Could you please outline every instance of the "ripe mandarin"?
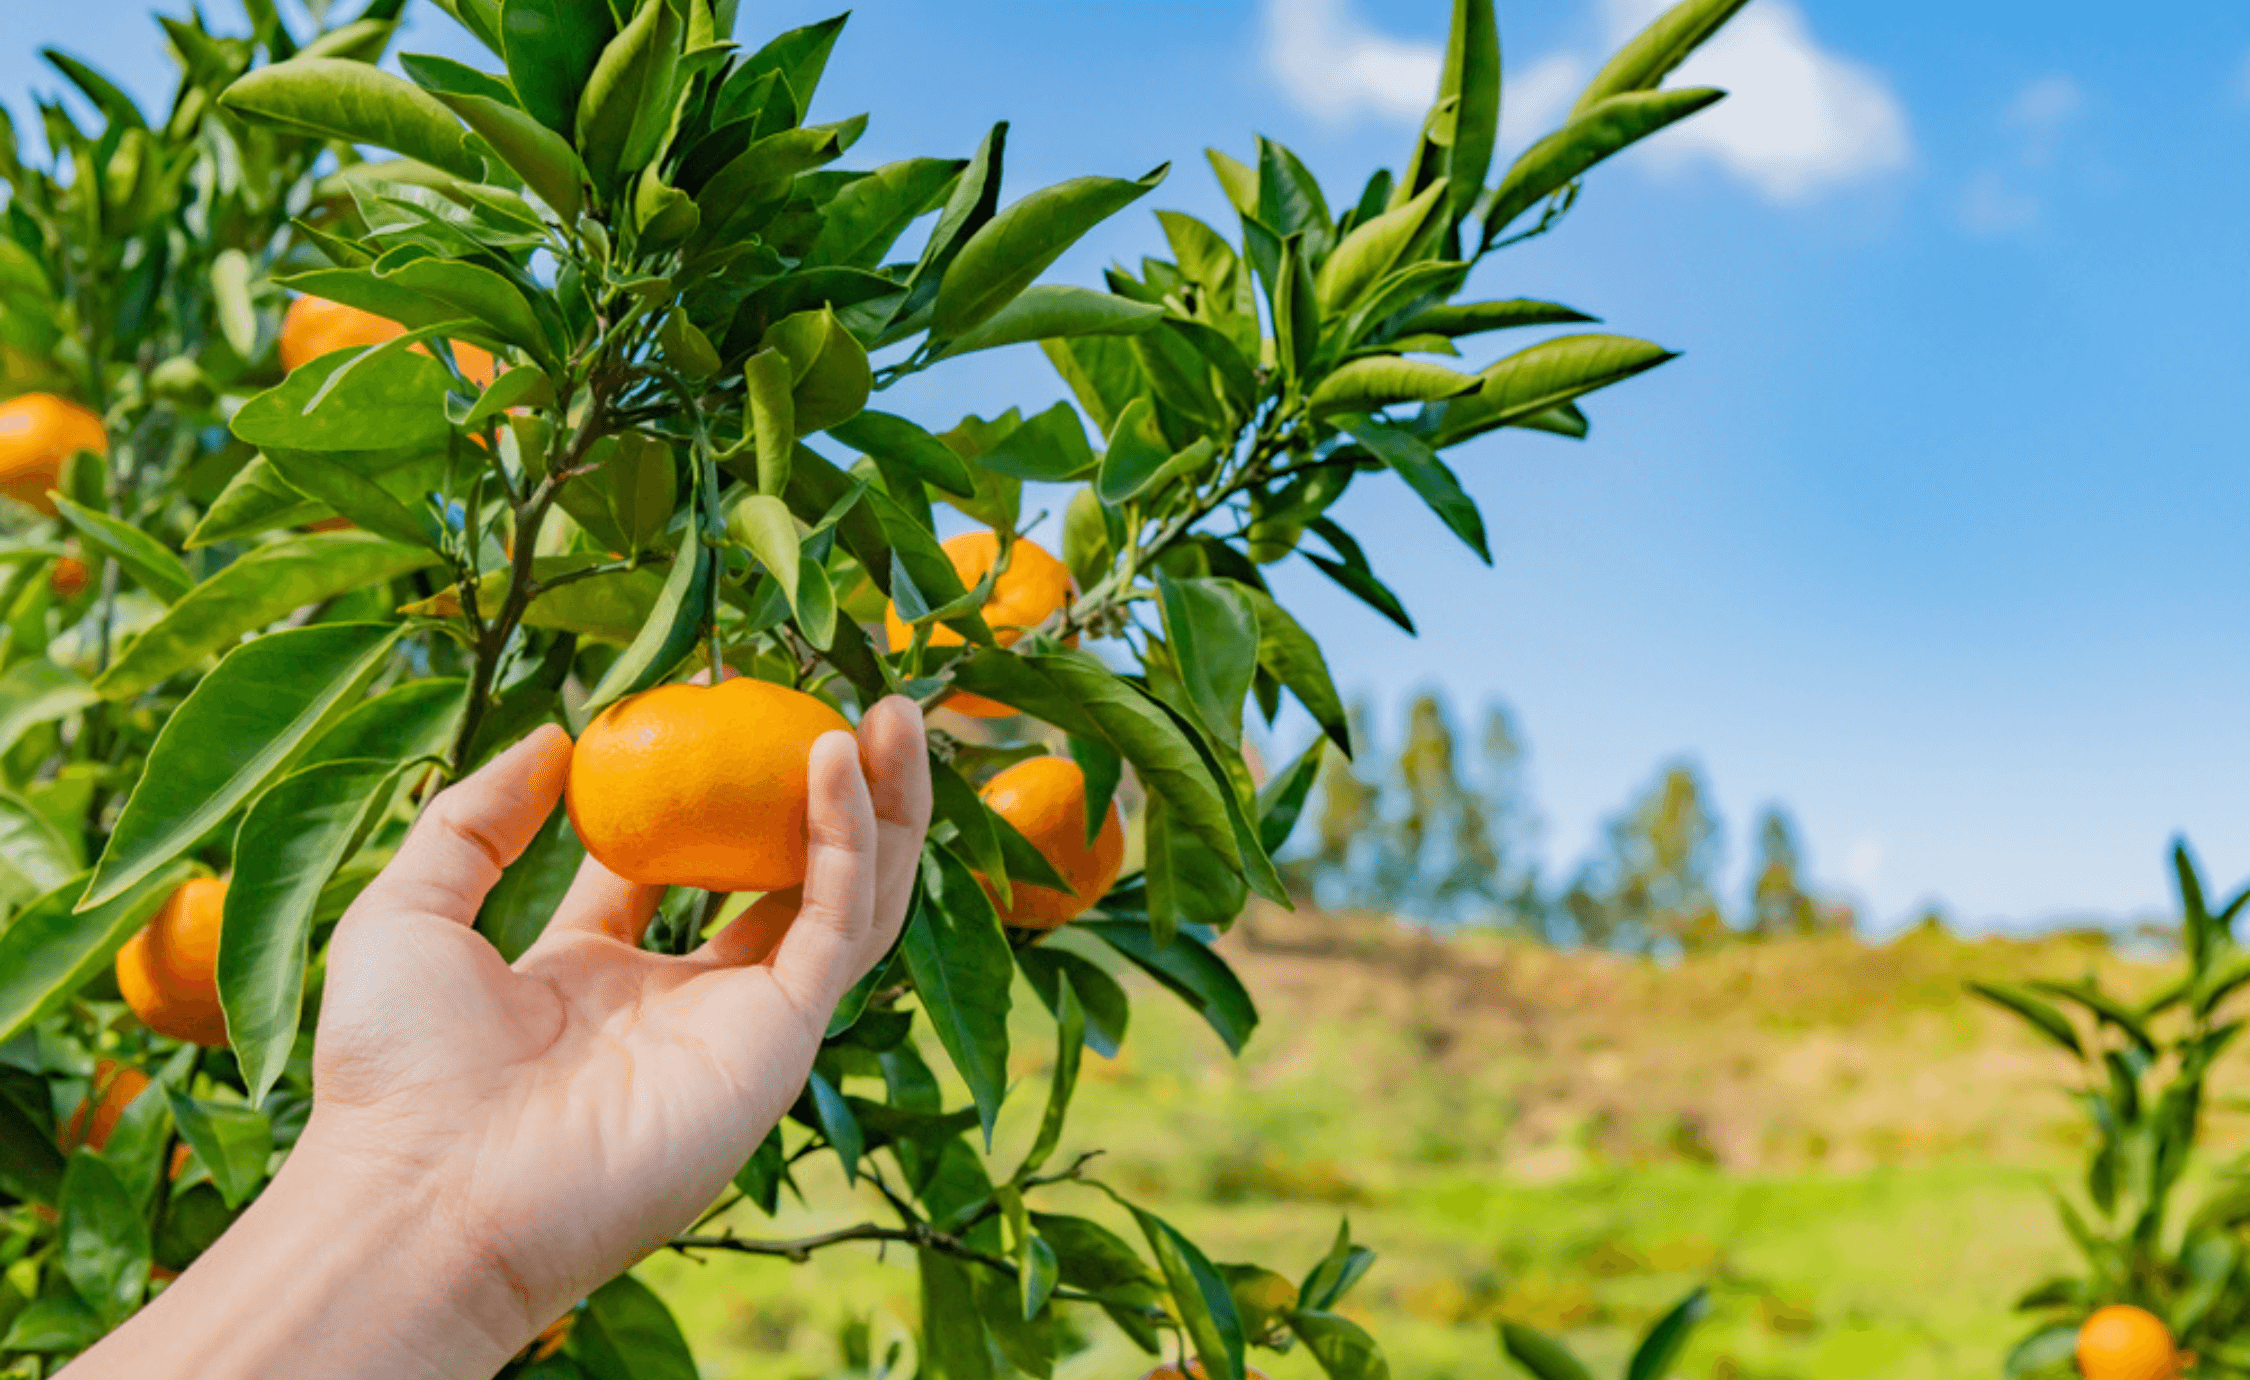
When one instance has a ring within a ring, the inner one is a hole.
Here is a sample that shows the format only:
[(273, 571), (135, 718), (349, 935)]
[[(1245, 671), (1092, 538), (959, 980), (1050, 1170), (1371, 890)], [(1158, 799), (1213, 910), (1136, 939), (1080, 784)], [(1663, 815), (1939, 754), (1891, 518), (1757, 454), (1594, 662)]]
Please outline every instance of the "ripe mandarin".
[[(292, 371), (310, 361), (337, 350), (376, 345), (404, 334), (406, 328), (397, 322), (360, 309), (318, 297), (300, 296), (292, 302), (284, 317), (278, 342), (278, 354), (285, 369)], [(495, 362), (489, 352), (472, 345), (452, 342), (453, 356), (466, 377), (480, 385), (489, 385), (496, 376)]]
[(1072, 893), (1013, 880), (1011, 904), (999, 906), (1003, 923), (1024, 928), (1051, 929), (1068, 922), (1098, 902), (1116, 880), (1122, 864), (1124, 848), (1122, 815), (1114, 801), (1092, 845), (1086, 842), (1086, 800), (1083, 770), (1067, 757), (1049, 756), (1028, 759), (997, 774), (979, 792), (989, 808), (1023, 834), (1072, 886)]
[(2097, 1310), (2083, 1322), (2077, 1338), (2076, 1357), (2085, 1380), (2169, 1380), (2178, 1374), (2180, 1360), (2166, 1325), (2147, 1310), (2131, 1305), (2110, 1305)]
[[(1014, 543), (1007, 569), (997, 579), (981, 612), (1001, 645), (1009, 646), (1070, 603), (1075, 588), (1068, 568), (1038, 543), (1019, 537)], [(996, 532), (985, 530), (958, 535), (941, 545), (963, 583), (973, 588), (998, 561), (999, 541)], [(988, 698), (957, 690), (943, 702), (945, 708), (976, 717), (1007, 717), (1017, 710)], [(903, 650), (912, 641), (912, 629), (899, 617), (894, 603), (886, 606), (885, 620), (891, 650)], [(929, 641), (932, 646), (959, 645), (963, 635), (940, 623), (933, 626)]]
[(809, 694), (755, 679), (735, 678), (714, 687), (680, 684), (662, 686), (619, 701), (591, 722), (574, 747), (566, 791), (567, 809), (579, 838), (593, 856), (626, 880), (647, 885), (682, 885), (717, 891), (773, 891), (801, 885), (806, 867), (809, 753), (822, 733), (852, 730), (840, 712)]
[(58, 1146), (66, 1153), (82, 1146), (98, 1152), (104, 1148), (127, 1107), (148, 1087), (150, 1080), (141, 1070), (107, 1059), (97, 1062), (90, 1094), (78, 1104), (58, 1135)]
[(48, 493), (59, 485), (63, 464), (79, 450), (107, 455), (107, 433), (96, 414), (68, 400), (46, 393), (29, 393), (0, 404), (0, 492), (50, 516), (57, 508)]
[(207, 1046), (224, 1046), (228, 1035), (216, 988), (215, 969), (227, 881), (202, 877), (184, 883), (170, 895), (150, 923), (118, 951), (115, 968), (118, 985), (127, 1003), (146, 1026), (166, 1037)]
[(85, 589), (90, 579), (90, 569), (77, 550), (76, 543), (71, 542), (64, 555), (58, 557), (49, 573), (48, 584), (57, 597), (67, 600), (75, 597)]

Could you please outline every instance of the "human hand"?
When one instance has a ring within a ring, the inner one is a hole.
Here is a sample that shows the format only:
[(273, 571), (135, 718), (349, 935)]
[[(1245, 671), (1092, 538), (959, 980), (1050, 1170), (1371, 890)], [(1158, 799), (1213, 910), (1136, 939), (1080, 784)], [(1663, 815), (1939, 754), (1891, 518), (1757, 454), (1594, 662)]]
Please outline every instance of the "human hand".
[[(394, 1299), (389, 1333), (366, 1344), (390, 1359), (366, 1374), (486, 1375), (568, 1306), (666, 1240), (708, 1206), (801, 1089), (835, 1002), (893, 942), (904, 917), (932, 801), (920, 714), (908, 700), (888, 698), (864, 716), (857, 737), (832, 732), (814, 744), (809, 771), (809, 857), (801, 911), (776, 947), (745, 916), (681, 958), (638, 949), (662, 889), (628, 884), (589, 856), (542, 938), (511, 967), (471, 925), (487, 891), (545, 822), (564, 786), (571, 741), (556, 727), (543, 728), (434, 800), (391, 862), (344, 916), (333, 939), (315, 1046), (313, 1114), (287, 1165), (248, 1216), (153, 1306), (72, 1369), (94, 1376), (113, 1344), (162, 1334), (166, 1344), (120, 1364), (117, 1374), (271, 1374), (243, 1357), (241, 1333), (211, 1356), (220, 1370), (176, 1368), (180, 1339), (152, 1319), (200, 1295), (203, 1317), (229, 1306), (224, 1290), (286, 1288), (317, 1294), (312, 1266), (261, 1287), (261, 1257), (305, 1246), (334, 1253), (362, 1236), (410, 1276), (357, 1287), (421, 1287), (442, 1297)], [(323, 1301), (325, 1341), (335, 1342), (337, 1302)]]

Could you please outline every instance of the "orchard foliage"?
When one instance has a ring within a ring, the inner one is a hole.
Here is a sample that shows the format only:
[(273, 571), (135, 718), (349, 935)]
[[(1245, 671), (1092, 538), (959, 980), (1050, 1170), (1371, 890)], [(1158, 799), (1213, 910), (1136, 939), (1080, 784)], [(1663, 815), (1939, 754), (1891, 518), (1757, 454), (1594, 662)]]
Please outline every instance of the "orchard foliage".
[(2224, 1014), (2229, 1003), (2250, 981), (2250, 953), (2234, 932), (2250, 898), (2248, 887), (2214, 909), (2184, 843), (2172, 855), (2181, 906), (2184, 973), (2142, 1001), (2107, 992), (2091, 975), (2078, 983), (1976, 984), (1978, 995), (2020, 1017), (2039, 1037), (2076, 1059), (2081, 1073), (2074, 1095), (2092, 1130), (2082, 1198), (2057, 1196), (2061, 1224), (2084, 1259), (2084, 1273), (2045, 1280), (2023, 1296), (2017, 1307), (2043, 1320), (2013, 1351), (2005, 1368), (2012, 1378), (2077, 1376), (2073, 1358), (2081, 1323), (2104, 1305), (2127, 1304), (2146, 1309), (2164, 1322), (2178, 1347), (2196, 1357), (2196, 1376), (2250, 1377), (2250, 1176), (2241, 1162), (2193, 1183), (2213, 1064), (2244, 1030), (2243, 1018)]
[[(328, 931), (433, 789), (547, 720), (575, 728), (621, 697), (720, 664), (861, 710), (882, 695), (984, 694), (1035, 718), (1085, 769), (1097, 821), (1129, 769), (1145, 797), (1145, 867), (1052, 937), (1005, 931), (979, 880), (1055, 885), (1052, 867), (979, 800), (975, 786), (1021, 754), (934, 734), (938, 816), (902, 941), (840, 1008), (802, 1100), (736, 1177), (736, 1202), (772, 1212), (812, 1155), (876, 1186), (895, 1219), (805, 1241), (758, 1241), (714, 1226), (674, 1248), (806, 1256), (842, 1241), (904, 1242), (920, 1271), (922, 1376), (1048, 1375), (1070, 1311), (1103, 1313), (1148, 1351), (1198, 1354), (1210, 1376), (1241, 1380), (1246, 1348), (1303, 1346), (1338, 1380), (1387, 1373), (1374, 1341), (1335, 1308), (1372, 1259), (1346, 1235), (1300, 1279), (1222, 1262), (1057, 1156), (1083, 1051), (1114, 1055), (1129, 1023), (1121, 970), (1145, 972), (1240, 1050), (1258, 1013), (1211, 943), (1253, 892), (1284, 901), (1273, 861), (1314, 780), (1317, 749), (1258, 790), (1240, 751), (1247, 705), (1271, 717), (1288, 693), (1348, 750), (1343, 710), (1315, 639), (1273, 597), (1261, 569), (1296, 552), (1402, 627), (1410, 617), (1330, 510), (1356, 479), (1391, 471), (1487, 560), (1483, 521), (1442, 454), (1501, 427), (1583, 436), (1579, 398), (1669, 357), (1643, 340), (1574, 330), (1469, 366), (1488, 334), (1592, 319), (1539, 299), (1457, 300), (1488, 254), (1558, 223), (1593, 164), (1720, 95), (1660, 84), (1743, 0), (1686, 0), (1604, 66), (1563, 125), (1493, 179), (1500, 54), (1490, 0), (1457, 0), (1440, 94), (1404, 165), (1339, 202), (1281, 145), (1210, 158), (1239, 224), (1159, 213), (1170, 256), (1111, 271), (1105, 291), (1037, 280), (1087, 230), (1148, 195), (1166, 176), (1091, 176), (1004, 197), (1005, 124), (969, 153), (842, 169), (866, 121), (812, 118), (841, 18), (757, 42), (736, 39), (735, 0), (438, 0), (492, 55), (481, 68), (410, 52), (383, 68), (401, 0), (295, 36), (265, 0), (246, 0), (247, 34), (164, 21), (181, 80), (161, 119), (74, 58), (48, 56), (100, 116), (96, 129), (43, 105), (44, 164), (1, 138), (0, 323), (8, 389), (60, 392), (100, 414), (111, 443), (63, 472), (56, 516), (9, 515), (0, 650), (0, 1192), (7, 1200), (0, 1362), (37, 1375), (127, 1316), (256, 1193), (305, 1121), (310, 1033)], [(230, 1046), (206, 1051), (153, 1036), (117, 1003), (111, 959), (182, 879), (230, 873), (216, 975)], [(1069, 484), (1062, 548), (1080, 593), (1044, 627), (998, 638), (936, 540), (939, 505), (1019, 542), (1027, 484)], [(870, 404), (888, 383), (968, 353), (1036, 341), (1078, 402), (939, 430)], [(677, 1328), (631, 1277), (597, 1291), (526, 1373), (597, 1376), (681, 1374)], [(1008, 1014), (1017, 975), (1054, 1017), (1056, 1054), (1036, 1141), (1005, 1163), (991, 1137), (1009, 1079)], [(511, 958), (533, 941), (581, 854), (561, 810), (484, 906), (478, 927)], [(298, 294), (364, 308), (405, 333), (281, 369), (278, 324)], [(57, 1144), (105, 1058), (152, 1077), (100, 1147)], [(746, 900), (674, 890), (645, 942), (680, 952)], [(70, 548), (100, 568), (81, 591), (48, 575)], [(888, 603), (913, 633), (899, 648), (870, 637)], [(1055, 1210), (1056, 1184), (1101, 1209), (1109, 1224)], [(949, 1062), (969, 1100), (951, 1109), (929, 1055)]]

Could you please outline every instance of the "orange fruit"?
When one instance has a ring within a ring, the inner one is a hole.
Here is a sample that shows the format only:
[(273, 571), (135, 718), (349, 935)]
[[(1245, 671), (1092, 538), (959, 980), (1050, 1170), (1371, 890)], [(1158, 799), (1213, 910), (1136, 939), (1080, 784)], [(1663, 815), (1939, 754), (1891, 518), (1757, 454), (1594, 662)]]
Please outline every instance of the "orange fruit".
[(207, 1046), (224, 1046), (228, 1037), (216, 987), (215, 968), (227, 881), (203, 877), (185, 882), (168, 897), (154, 918), (118, 952), (115, 969), (118, 985), (127, 1003), (146, 1026), (163, 1036)]
[(106, 1059), (96, 1063), (92, 1087), (88, 1095), (71, 1114), (58, 1136), (58, 1146), (66, 1153), (82, 1146), (97, 1151), (103, 1149), (127, 1107), (149, 1086), (150, 1080), (141, 1070)]
[[(318, 297), (301, 296), (293, 301), (284, 316), (278, 343), (279, 357), (285, 369), (292, 371), (310, 361), (337, 350), (376, 345), (405, 334), (405, 327), (395, 321), (360, 309)], [(451, 350), (465, 377), (487, 387), (496, 376), (495, 360), (485, 349), (454, 341)]]
[[(981, 613), (1001, 646), (1011, 645), (1069, 604), (1076, 590), (1068, 568), (1036, 542), (1020, 537), (1015, 540), (1007, 569), (996, 580)], [(941, 544), (963, 584), (973, 588), (999, 560), (999, 537), (994, 531), (985, 530), (958, 535)], [(976, 717), (1005, 717), (1019, 712), (1006, 704), (958, 690), (944, 701), (945, 708)], [(894, 603), (886, 605), (885, 620), (891, 651), (901, 651), (911, 644), (913, 630), (899, 617)], [(929, 646), (960, 645), (965, 638), (940, 622), (932, 627)]]
[[(1114, 801), (1092, 845), (1086, 841), (1086, 794), (1082, 769), (1067, 757), (1047, 756), (1028, 759), (994, 776), (979, 793), (987, 805), (1029, 840), (1073, 889), (1070, 893), (1013, 880), (1011, 903), (999, 906), (1001, 918), (1007, 925), (1044, 930), (1065, 924), (1098, 902), (1116, 880), (1122, 864), (1124, 848), (1122, 815)], [(999, 899), (988, 881), (986, 889)]]
[(48, 492), (58, 486), (64, 463), (79, 450), (107, 455), (107, 433), (98, 416), (83, 407), (50, 393), (29, 393), (0, 404), (0, 492), (48, 515), (58, 511)]
[(2076, 1346), (2077, 1361), (2085, 1380), (2168, 1380), (2178, 1374), (2180, 1359), (2165, 1323), (2146, 1310), (2132, 1305), (2110, 1305), (2097, 1310), (2081, 1325)]
[(816, 739), (828, 731), (852, 731), (842, 714), (812, 695), (756, 679), (734, 678), (714, 687), (683, 684), (665, 685), (621, 700), (590, 723), (573, 748), (565, 798), (573, 826), (587, 851), (618, 875), (639, 884), (688, 886), (715, 891), (774, 891), (801, 885), (806, 868), (809, 753)]
[(66, 600), (73, 598), (85, 589), (90, 579), (90, 568), (78, 553), (76, 542), (67, 543), (66, 553), (57, 559), (49, 573), (48, 582), (51, 590), (60, 598)]
[(575, 1310), (564, 1314), (546, 1327), (526, 1349), (526, 1358), (531, 1362), (543, 1361), (553, 1356), (567, 1341), (574, 1325), (576, 1314)]

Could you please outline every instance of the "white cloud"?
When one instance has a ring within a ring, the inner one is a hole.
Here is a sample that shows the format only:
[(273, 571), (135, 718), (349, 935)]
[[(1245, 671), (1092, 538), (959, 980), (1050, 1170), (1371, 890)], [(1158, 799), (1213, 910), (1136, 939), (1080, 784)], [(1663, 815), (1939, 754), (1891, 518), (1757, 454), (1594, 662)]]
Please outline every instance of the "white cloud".
[(2032, 81), (2021, 90), (2006, 112), (2005, 125), (2024, 139), (2022, 153), (2025, 164), (2030, 167), (2043, 167), (2052, 160), (2057, 139), (2065, 127), (2072, 123), (2085, 107), (2086, 97), (2078, 83), (2066, 74), (2055, 74)]
[(1377, 33), (1360, 21), (1349, 0), (1266, 0), (1264, 15), (1267, 63), (1287, 94), (1305, 111), (1339, 124), (1365, 113), (1414, 124), (1422, 118), (1436, 91), (1443, 57), (1437, 45), (1398, 40)]
[(1506, 73), (1502, 115), (1501, 142), (1510, 147), (1521, 147), (1550, 132), (1563, 116), (1592, 71), (1580, 57), (1563, 51), (1544, 55), (1525, 70)]
[(1963, 227), (1974, 235), (1993, 237), (2017, 233), (2035, 228), (2041, 219), (2042, 206), (2035, 196), (2011, 187), (1998, 172), (1987, 170), (1975, 177), (1964, 191), (1960, 211)]
[[(1787, 0), (1758, 0), (1685, 63), (1667, 84), (1717, 86), (1730, 92), (1726, 100), (1651, 140), (1648, 153), (1660, 162), (1682, 163), (1706, 157), (1777, 202), (1799, 202), (1829, 188), (1868, 179), (1906, 166), (1913, 152), (1905, 110), (1880, 71), (1819, 46), (1799, 9)], [(1662, 0), (1609, 0), (1614, 38), (1622, 39), (1667, 7)]]

